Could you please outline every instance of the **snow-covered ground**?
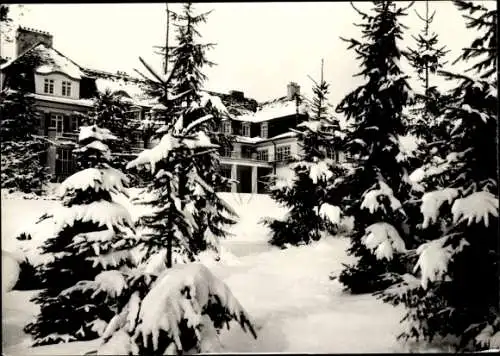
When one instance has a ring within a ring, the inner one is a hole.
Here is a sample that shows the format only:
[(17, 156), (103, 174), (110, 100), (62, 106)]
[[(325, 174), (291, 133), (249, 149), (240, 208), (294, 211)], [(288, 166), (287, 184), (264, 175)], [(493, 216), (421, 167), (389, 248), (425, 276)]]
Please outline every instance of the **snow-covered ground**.
[[(328, 279), (331, 273), (340, 271), (341, 265), (349, 260), (345, 252), (347, 240), (341, 237), (330, 237), (309, 246), (297, 247), (281, 250), (268, 245), (268, 229), (257, 222), (264, 216), (281, 217), (286, 212), (267, 196), (224, 193), (222, 197), (240, 214), (240, 222), (231, 229), (235, 236), (223, 242), (223, 253), (219, 262), (207, 259), (202, 260), (214, 273), (224, 281), (254, 320), (257, 326), (258, 340), (254, 339), (236, 326), (220, 335), (225, 352), (298, 352), (331, 353), (402, 352), (406, 349), (396, 341), (402, 311), (385, 304), (368, 295), (354, 296), (343, 293), (339, 282)], [(26, 348), (26, 337), (21, 328), (36, 312), (36, 306), (28, 301), (35, 292), (12, 291), (3, 296), (2, 313), (3, 348), (6, 355), (46, 355), (81, 354), (95, 348), (99, 341), (81, 342), (32, 348)], [(14, 250), (15, 243), (11, 236), (21, 227), (32, 222), (44, 211), (58, 203), (52, 200), (27, 200), (4, 197), (2, 199), (2, 250)]]

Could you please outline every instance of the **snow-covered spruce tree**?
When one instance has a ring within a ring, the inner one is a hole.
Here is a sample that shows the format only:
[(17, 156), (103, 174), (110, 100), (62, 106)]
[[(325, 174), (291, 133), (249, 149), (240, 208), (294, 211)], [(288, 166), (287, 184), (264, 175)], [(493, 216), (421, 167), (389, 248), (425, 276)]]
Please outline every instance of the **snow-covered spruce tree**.
[[(198, 30), (199, 26), (206, 21), (209, 13), (197, 13), (191, 3), (185, 3), (180, 14), (174, 14), (177, 44), (171, 48), (171, 59), (173, 63), (171, 78), (173, 96), (185, 95), (174, 101), (175, 115), (181, 118), (179, 122), (179, 127), (185, 128), (201, 119), (196, 129), (204, 133), (215, 144), (221, 147), (231, 147), (231, 141), (229, 137), (217, 133), (222, 118), (229, 115), (226, 109), (218, 97), (212, 96), (202, 90), (206, 76), (203, 72), (203, 67), (215, 65), (206, 58), (206, 52), (214, 45), (210, 43), (200, 43), (197, 39), (201, 36)], [(226, 227), (235, 223), (235, 216), (222, 200), (214, 193), (228, 189), (232, 181), (220, 173), (219, 151), (213, 151), (208, 154), (194, 156), (192, 160), (201, 178), (212, 188), (201, 196), (193, 195), (189, 198), (194, 200), (196, 211), (194, 215), (196, 226), (194, 233), (195, 237), (192, 241), (198, 246), (191, 246), (198, 251), (202, 251), (211, 246), (217, 249), (217, 239), (227, 237)], [(180, 199), (188, 204), (189, 193), (180, 190)], [(185, 176), (181, 173), (179, 186), (184, 187)], [(213, 241), (207, 245), (208, 239)]]
[(125, 237), (130, 235), (132, 224), (131, 217), (125, 208), (112, 200), (112, 194), (125, 194), (125, 187), (128, 181), (125, 175), (109, 165), (110, 154), (107, 142), (118, 139), (107, 130), (94, 125), (81, 127), (79, 137), (79, 148), (74, 150), (83, 169), (65, 180), (61, 185), (61, 207), (42, 217), (40, 222), (49, 219), (53, 220), (41, 249), (42, 264), (37, 269), (44, 289), (31, 300), (40, 306), (40, 313), (25, 328), (25, 332), (33, 336), (35, 345), (51, 344), (76, 340), (87, 340), (96, 338), (114, 315), (113, 302), (95, 296), (91, 290), (82, 290), (74, 287), (81, 281), (92, 280), (103, 270), (118, 268), (128, 263), (130, 255)]
[[(433, 77), (437, 76), (437, 72), (445, 63), (444, 58), (448, 52), (445, 46), (439, 46), (439, 40), (438, 35), (431, 30), (431, 25), (434, 19), (436, 12), (429, 14), (429, 1), (425, 1), (425, 15), (421, 15), (415, 10), (416, 14), (424, 23), (424, 27), (417, 37), (413, 36), (415, 40), (416, 44), (415, 48), (409, 48), (404, 53), (415, 71), (418, 79), (422, 85), (423, 92), (415, 94), (416, 100), (410, 111), (409, 131), (431, 142), (438, 129), (435, 124), (433, 119), (438, 115), (445, 103), (445, 99), (436, 86), (432, 82)], [(433, 125), (433, 129), (429, 129), (429, 125)]]
[[(202, 178), (194, 159), (199, 156), (210, 154), (218, 148), (199, 127), (206, 120), (210, 120), (211, 116), (206, 116), (183, 128), (178, 124), (170, 125), (158, 131), (167, 130), (157, 145), (140, 153), (137, 158), (129, 163), (128, 168), (147, 169), (152, 173), (153, 179), (147, 187), (142, 198), (138, 199), (138, 203), (149, 206), (153, 209), (139, 218), (143, 230), (138, 242), (140, 261), (145, 263), (158, 272), (165, 268), (170, 268), (173, 264), (191, 261), (195, 260), (197, 254), (203, 250), (200, 246), (200, 236), (196, 234), (200, 227), (196, 220), (198, 211), (197, 203), (208, 195), (215, 195), (214, 189)], [(217, 250), (217, 241), (207, 235), (202, 235), (204, 244)], [(234, 214), (230, 207), (225, 205), (225, 209)], [(181, 122), (183, 117), (179, 117), (177, 122)]]
[(343, 170), (335, 163), (335, 155), (340, 147), (342, 134), (337, 120), (333, 118), (329, 112), (327, 97), (329, 85), (321, 78), (320, 82), (315, 84), (313, 88), (314, 97), (310, 106), (309, 120), (298, 125), (296, 132), (299, 136), (299, 144), (302, 152), (289, 163), (284, 173), (276, 175), (272, 180), (270, 187), (270, 194), (273, 199), (290, 210), (283, 220), (267, 219), (262, 221), (270, 227), (273, 233), (270, 243), (282, 247), (288, 244), (295, 245), (307, 243), (320, 238), (322, 233), (327, 232), (334, 233), (339, 226), (341, 214), (337, 203), (331, 200), (340, 196), (330, 197), (328, 193), (329, 188), (336, 184), (335, 178), (343, 174)]
[(342, 180), (344, 213), (355, 218), (354, 228), (350, 238), (349, 254), (358, 258), (355, 263), (345, 266), (339, 277), (340, 282), (352, 293), (362, 293), (373, 292), (384, 288), (392, 283), (392, 275), (404, 272), (406, 267), (401, 255), (411, 243), (407, 236), (408, 227), (407, 216), (401, 202), (407, 200), (409, 190), (405, 181), (404, 165), (397, 157), (401, 154), (399, 136), (404, 135), (403, 110), (412, 99), (413, 95), (399, 64), (401, 53), (396, 42), (402, 38), (403, 25), (399, 21), (399, 17), (404, 16), (406, 9), (398, 7), (393, 1), (374, 1), (373, 15), (366, 14), (354, 8), (365, 20), (361, 25), (363, 42), (354, 39), (348, 40), (350, 44), (349, 48), (354, 48), (362, 62), (360, 75), (366, 78), (366, 82), (345, 97), (337, 107), (337, 111), (344, 114), (351, 127), (345, 138), (345, 150), (353, 159), (351, 170)]
[(449, 93), (452, 100), (439, 118), (446, 124), (448, 139), (440, 145), (431, 160), (411, 175), (414, 182), (424, 187), (425, 191), (421, 204), (423, 220), (421, 224), (422, 234), (428, 240), (416, 249), (417, 260), (413, 274), (407, 274), (402, 283), (393, 286), (383, 293), (383, 299), (395, 305), (402, 304), (406, 307), (406, 314), (402, 321), (407, 327), (400, 337), (404, 339), (451, 346), (460, 352), (500, 347), (500, 327), (498, 269), (498, 162), (494, 152), (498, 151), (497, 40), (497, 12), (471, 2), (456, 1), (456, 5), (463, 11), (469, 11), (471, 15), (466, 15), (467, 27), (483, 32), (460, 57), (463, 61), (476, 60), (468, 75), (440, 72), (448, 79), (456, 81), (458, 85)]
[(40, 119), (40, 115), (36, 110), (33, 98), (29, 97), (22, 85), (17, 90), (5, 89), (0, 94), (0, 138), (1, 144), (1, 187), (15, 191), (40, 194), (44, 184), (49, 178), (49, 173), (45, 163), (45, 155), (47, 148), (47, 143), (37, 136)]
[[(421, 85), (421, 90), (416, 92), (414, 102), (407, 107), (405, 117), (406, 134), (399, 138), (403, 153), (397, 157), (404, 163), (408, 174), (423, 164), (429, 157), (429, 153), (438, 150), (434, 146), (447, 138), (446, 124), (437, 118), (444, 109), (448, 100), (448, 95), (443, 94), (434, 83), (440, 69), (446, 64), (444, 58), (448, 52), (445, 46), (439, 46), (439, 36), (431, 30), (432, 25), (436, 11), (429, 13), (429, 1), (425, 1), (425, 13), (422, 15), (415, 10), (416, 15), (423, 23), (423, 28), (417, 36), (412, 36), (416, 41), (415, 47), (402, 52), (414, 69), (418, 81)], [(420, 214), (419, 203), (423, 193), (423, 189), (417, 185), (414, 185), (408, 200), (402, 203), (408, 216), (416, 216)], [(420, 231), (415, 222), (409, 226), (409, 235), (419, 242), (423, 240), (419, 237)], [(414, 255), (410, 253), (410, 259), (415, 259)]]

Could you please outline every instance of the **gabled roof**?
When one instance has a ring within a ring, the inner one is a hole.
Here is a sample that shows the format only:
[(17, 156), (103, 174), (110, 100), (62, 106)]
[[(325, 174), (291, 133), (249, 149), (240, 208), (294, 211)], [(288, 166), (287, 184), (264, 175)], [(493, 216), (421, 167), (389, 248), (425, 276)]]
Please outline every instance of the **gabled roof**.
[(37, 73), (45, 74), (57, 72), (65, 74), (74, 79), (80, 79), (85, 76), (83, 68), (72, 60), (57, 50), (52, 47), (48, 47), (43, 43), (39, 42), (25, 51), (23, 53), (12, 60), (7, 62), (0, 66), (0, 70), (3, 70), (11, 65), (27, 54), (33, 51), (37, 51), (41, 58), (41, 65), (35, 69)]

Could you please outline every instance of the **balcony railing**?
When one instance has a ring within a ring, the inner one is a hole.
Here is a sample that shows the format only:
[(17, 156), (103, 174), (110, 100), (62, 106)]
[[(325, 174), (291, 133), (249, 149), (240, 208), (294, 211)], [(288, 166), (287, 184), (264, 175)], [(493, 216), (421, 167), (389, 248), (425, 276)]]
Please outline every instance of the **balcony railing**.
[(254, 152), (234, 151), (229, 151), (231, 152), (225, 151), (224, 153), (224, 151), (220, 153), (222, 157), (232, 158), (239, 159), (245, 159), (258, 161), (269, 162), (269, 158), (264, 158), (260, 156), (258, 156), (258, 154)]
[(63, 132), (62, 136), (58, 136), (58, 137), (62, 137), (66, 139), (77, 141), (78, 139), (79, 133), (77, 132)]

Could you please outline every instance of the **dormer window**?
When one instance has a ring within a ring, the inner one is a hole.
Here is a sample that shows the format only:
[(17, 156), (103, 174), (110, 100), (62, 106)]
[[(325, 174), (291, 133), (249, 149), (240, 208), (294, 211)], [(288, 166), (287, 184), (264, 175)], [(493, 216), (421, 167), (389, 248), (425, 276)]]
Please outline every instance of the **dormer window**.
[(67, 81), (62, 81), (62, 96), (71, 96), (71, 82)]
[(242, 123), (242, 136), (248, 137), (252, 136), (250, 134), (250, 123)]
[(50, 94), (54, 94), (54, 80), (52, 79), (44, 79), (44, 93)]
[(268, 124), (267, 122), (263, 122), (260, 127), (261, 131), (261, 135), (260, 133), (261, 138), (268, 138)]

